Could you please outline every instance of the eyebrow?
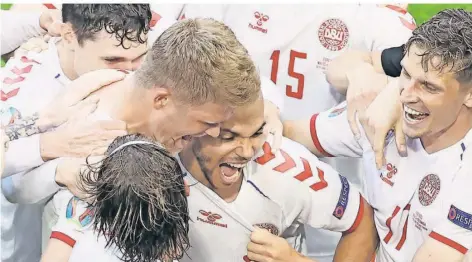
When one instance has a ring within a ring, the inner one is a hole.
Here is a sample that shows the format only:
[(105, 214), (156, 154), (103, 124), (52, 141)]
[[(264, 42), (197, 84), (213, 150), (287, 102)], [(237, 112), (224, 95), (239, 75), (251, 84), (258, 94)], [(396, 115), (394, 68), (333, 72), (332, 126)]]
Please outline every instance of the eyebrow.
[[(422, 84), (426, 85), (430, 85), (436, 88), (436, 89), (443, 90), (445, 89), (440, 85), (436, 83), (434, 83), (425, 79), (421, 78), (422, 79), (418, 79), (418, 83), (419, 82)], [(402, 62), (401, 65), (404, 71), (405, 70), (411, 77), (411, 75), (407, 69), (406, 66), (405, 68)]]
[[(121, 61), (126, 59), (125, 57), (117, 56), (104, 56), (100, 58), (104, 59), (113, 60), (117, 60)], [(145, 52), (140, 55), (137, 57), (133, 59), (133, 61), (139, 59), (148, 53), (147, 52), (146, 50)]]
[[(222, 132), (227, 132), (233, 134), (234, 136), (238, 136), (242, 137), (241, 134), (238, 133), (229, 129), (222, 128), (221, 131)], [(258, 130), (254, 132), (251, 136), (252, 136), (257, 133), (261, 131), (265, 126), (266, 125), (266, 121), (264, 121), (258, 129)]]

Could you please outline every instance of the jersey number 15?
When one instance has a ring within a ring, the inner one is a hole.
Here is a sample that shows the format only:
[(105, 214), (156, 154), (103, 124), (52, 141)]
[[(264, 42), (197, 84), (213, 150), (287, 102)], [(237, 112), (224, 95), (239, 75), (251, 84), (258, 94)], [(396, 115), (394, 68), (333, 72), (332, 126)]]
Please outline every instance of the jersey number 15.
[[(307, 54), (302, 52), (298, 52), (294, 50), (290, 50), (290, 55), (288, 67), (288, 75), (298, 80), (298, 87), (294, 88), (294, 87), (290, 85), (286, 85), (286, 95), (298, 99), (302, 99), (303, 96), (305, 77), (303, 74), (294, 71), (295, 63), (296, 59), (307, 59)], [(274, 84), (277, 84), (277, 78), (279, 66), (280, 50), (274, 50), (270, 58), (272, 61), (271, 75), (271, 79)]]

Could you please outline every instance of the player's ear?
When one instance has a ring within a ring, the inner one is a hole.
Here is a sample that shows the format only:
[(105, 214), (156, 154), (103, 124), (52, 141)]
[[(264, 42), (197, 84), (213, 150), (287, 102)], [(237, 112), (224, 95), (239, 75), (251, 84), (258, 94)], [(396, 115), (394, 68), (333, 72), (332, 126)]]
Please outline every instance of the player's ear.
[(75, 33), (70, 23), (63, 23), (61, 26), (61, 37), (64, 42), (69, 48), (73, 49), (73, 48), (77, 42), (77, 38)]
[(467, 93), (464, 100), (464, 105), (470, 109), (471, 107), (472, 109), (472, 84), (470, 84), (463, 88), (467, 88)]
[(171, 95), (168, 89), (163, 87), (153, 87), (154, 101), (154, 108), (156, 109), (160, 109), (164, 107), (169, 103), (171, 96)]

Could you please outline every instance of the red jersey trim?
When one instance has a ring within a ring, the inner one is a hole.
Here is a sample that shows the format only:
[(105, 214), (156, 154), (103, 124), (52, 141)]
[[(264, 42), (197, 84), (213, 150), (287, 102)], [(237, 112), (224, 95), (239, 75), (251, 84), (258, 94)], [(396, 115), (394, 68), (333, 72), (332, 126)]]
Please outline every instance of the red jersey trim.
[(55, 231), (54, 230), (51, 234), (50, 238), (56, 239), (62, 242), (63, 242), (71, 247), (75, 247), (74, 246), (76, 242), (76, 241), (67, 235), (61, 232)]
[(364, 211), (364, 206), (365, 206), (364, 202), (364, 198), (359, 193), (360, 201), (359, 208), (357, 216), (353, 224), (345, 233), (351, 233), (357, 229), (357, 228), (360, 224), (361, 223)]
[(437, 233), (433, 231), (428, 235), (432, 238), (454, 249), (460, 252), (465, 255), (468, 251), (468, 249), (467, 248), (452, 240)]
[(310, 131), (312, 140), (315, 147), (323, 156), (328, 157), (334, 157), (326, 151), (325, 151), (320, 142), (317, 134), (316, 125), (316, 121), (319, 114), (315, 114), (311, 117), (310, 124)]

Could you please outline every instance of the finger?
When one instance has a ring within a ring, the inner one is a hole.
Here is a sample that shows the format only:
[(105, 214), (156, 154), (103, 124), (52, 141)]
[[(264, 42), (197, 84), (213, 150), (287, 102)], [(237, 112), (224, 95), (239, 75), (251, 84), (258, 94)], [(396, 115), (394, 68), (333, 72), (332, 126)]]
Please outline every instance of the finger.
[(39, 53), (43, 51), (44, 50), (40, 47), (35, 47), (31, 49), (32, 52)]
[(96, 109), (98, 106), (98, 104), (94, 101), (87, 101), (85, 100), (70, 108), (69, 111), (74, 112), (76, 112), (73, 117), (75, 116), (77, 118), (82, 119), (86, 117), (96, 110)]
[(267, 253), (267, 247), (264, 245), (255, 243), (251, 241), (251, 242), (248, 243), (247, 247), (247, 251), (253, 253), (262, 255), (266, 255)]
[(59, 21), (56, 21), (52, 23), (51, 24), (47, 29), (48, 33), (48, 35), (53, 36), (61, 36), (61, 30), (63, 23)]
[[(122, 130), (110, 130), (106, 131), (98, 133), (98, 136), (93, 137), (92, 136), (90, 140), (94, 142), (95, 140), (96, 142), (97, 143), (105, 143), (109, 140), (114, 140), (115, 138), (127, 135), (127, 132)], [(99, 142), (100, 140), (104, 142)]]
[(102, 69), (86, 73), (71, 83), (72, 87), (69, 89), (75, 91), (68, 93), (64, 99), (65, 105), (73, 105), (87, 97), (92, 93), (106, 86), (118, 81), (122, 80), (126, 75), (125, 73), (112, 69)]
[(406, 157), (407, 155), (406, 138), (404, 133), (403, 132), (403, 126), (401, 122), (399, 121), (400, 122), (395, 125), (395, 139), (398, 151), (401, 156)]
[(271, 146), (272, 152), (274, 155), (280, 148), (282, 141), (282, 133), (283, 127), (280, 127), (278, 130), (273, 133), (272, 148)]
[[(257, 253), (249, 252), (248, 250), (247, 256), (249, 260), (249, 261), (254, 262), (265, 262), (269, 261), (268, 258), (263, 255)], [(245, 260), (245, 262), (249, 262), (247, 261)]]
[(347, 107), (347, 112), (348, 122), (352, 132), (357, 140), (360, 138), (360, 134), (358, 124), (356, 120), (357, 111), (356, 110), (354, 106), (353, 105)]
[(98, 121), (95, 122), (97, 122), (96, 125), (100, 128), (106, 130), (126, 130), (126, 124), (124, 121), (116, 120), (102, 120)]
[(273, 235), (268, 231), (257, 227), (256, 226), (250, 236), (250, 238), (251, 242), (255, 242), (254, 243), (263, 245), (264, 244), (268, 244), (272, 241), (270, 241)]
[(377, 131), (374, 136), (374, 140), (373, 149), (375, 154), (376, 164), (378, 169), (382, 168), (384, 165), (385, 160), (384, 159), (384, 154), (385, 140), (387, 133), (382, 131)]
[(190, 194), (190, 188), (186, 180), (184, 178), (184, 184), (185, 192), (186, 196), (189, 196)]

